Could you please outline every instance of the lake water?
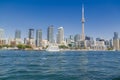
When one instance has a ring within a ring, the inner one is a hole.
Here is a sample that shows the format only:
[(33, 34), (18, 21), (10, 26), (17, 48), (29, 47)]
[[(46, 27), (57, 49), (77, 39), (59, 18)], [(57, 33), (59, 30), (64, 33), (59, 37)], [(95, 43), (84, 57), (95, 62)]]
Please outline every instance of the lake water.
[(96, 52), (88, 51), (90, 52), (74, 51), (58, 52), (54, 52), (36, 51), (0, 51), (0, 80), (120, 80), (120, 52), (106, 51), (100, 52)]

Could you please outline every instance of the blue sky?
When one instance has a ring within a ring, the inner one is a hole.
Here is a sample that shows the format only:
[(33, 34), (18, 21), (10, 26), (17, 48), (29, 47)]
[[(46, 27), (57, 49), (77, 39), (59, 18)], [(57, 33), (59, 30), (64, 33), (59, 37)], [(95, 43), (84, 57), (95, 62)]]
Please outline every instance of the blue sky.
[(5, 37), (14, 37), (14, 33), (16, 29), (20, 29), (22, 31), (22, 35), (23, 37), (27, 37), (28, 31), (29, 28), (40, 29), (44, 30), (43, 31), (43, 38), (46, 39), (47, 29), (48, 26), (50, 25), (54, 25), (55, 29), (55, 35), (57, 32), (57, 28), (62, 26), (63, 28), (64, 26), (65, 36), (66, 37), (70, 35), (81, 34), (81, 9), (82, 3), (84, 3), (85, 11), (85, 34), (89, 36), (91, 36), (95, 38), (97, 37), (101, 37), (107, 39), (109, 39), (113, 37), (113, 32), (117, 32), (120, 33), (120, 0), (0, 0), (0, 28), (6, 29), (5, 30)]

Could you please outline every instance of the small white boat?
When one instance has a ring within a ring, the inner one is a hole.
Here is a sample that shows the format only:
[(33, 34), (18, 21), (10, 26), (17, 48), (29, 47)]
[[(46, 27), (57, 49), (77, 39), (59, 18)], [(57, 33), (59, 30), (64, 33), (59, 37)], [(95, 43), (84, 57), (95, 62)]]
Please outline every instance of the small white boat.
[(54, 44), (50, 44), (46, 50), (46, 51), (55, 52), (60, 51), (59, 47), (57, 46), (59, 45)]

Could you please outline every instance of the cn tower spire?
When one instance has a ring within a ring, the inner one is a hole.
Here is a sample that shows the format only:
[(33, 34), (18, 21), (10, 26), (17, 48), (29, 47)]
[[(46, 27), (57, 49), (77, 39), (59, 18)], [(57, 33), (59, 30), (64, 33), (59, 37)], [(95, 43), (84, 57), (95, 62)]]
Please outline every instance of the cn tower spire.
[(84, 23), (85, 22), (84, 13), (84, 4), (82, 4), (82, 22)]
[(85, 39), (84, 28), (85, 19), (84, 16), (84, 4), (82, 4), (82, 33), (81, 38), (84, 42)]

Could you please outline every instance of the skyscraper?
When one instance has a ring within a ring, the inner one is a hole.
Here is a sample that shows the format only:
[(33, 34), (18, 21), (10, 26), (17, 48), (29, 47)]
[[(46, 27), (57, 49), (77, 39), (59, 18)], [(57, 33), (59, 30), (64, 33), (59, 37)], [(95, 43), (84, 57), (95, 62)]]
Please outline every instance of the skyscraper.
[(0, 45), (5, 45), (6, 44), (6, 40), (4, 38), (4, 29), (0, 29)]
[(15, 42), (14, 40), (15, 44), (16, 45), (17, 45), (22, 43), (21, 36), (21, 31), (20, 30), (16, 30), (15, 33)]
[(40, 29), (36, 31), (36, 46), (38, 47), (42, 47), (42, 30)]
[(34, 29), (29, 29), (29, 31), (28, 35), (29, 39), (34, 39)]
[(63, 27), (59, 27), (58, 30), (57, 38), (57, 42), (58, 44), (62, 44), (64, 40), (64, 28)]
[(113, 43), (113, 47), (115, 50), (119, 50), (119, 45), (120, 47), (119, 43), (119, 40), (118, 33), (116, 32), (114, 32)]
[(82, 5), (82, 29), (81, 40), (84, 41), (85, 40), (84, 27), (85, 20), (84, 15), (84, 5)]
[(0, 39), (4, 39), (4, 29), (0, 29)]
[(114, 36), (113, 39), (118, 39), (118, 32), (114, 32)]
[(50, 25), (47, 30), (47, 39), (49, 42), (50, 43), (54, 43), (54, 26), (52, 25)]
[(15, 33), (15, 39), (20, 39), (21, 37), (21, 31), (20, 30), (16, 30)]
[(34, 34), (34, 29), (29, 29), (28, 36), (28, 42), (27, 42), (33, 49), (35, 47), (35, 43)]

